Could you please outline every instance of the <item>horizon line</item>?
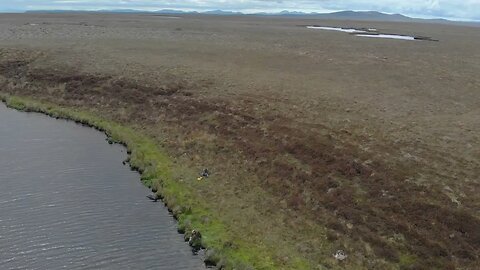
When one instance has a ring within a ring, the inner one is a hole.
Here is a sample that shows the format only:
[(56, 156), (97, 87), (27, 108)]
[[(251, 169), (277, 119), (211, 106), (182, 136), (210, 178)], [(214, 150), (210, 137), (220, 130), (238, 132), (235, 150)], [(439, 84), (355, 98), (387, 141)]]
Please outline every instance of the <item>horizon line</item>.
[[(57, 9), (51, 8), (53, 9), (34, 9), (16, 10), (12, 9), (0, 10), (0, 13), (4, 13), (19, 14), (31, 12), (39, 12), (43, 11), (48, 12), (62, 11), (67, 12), (109, 12), (113, 13), (123, 11), (129, 11), (132, 13), (136, 12), (149, 13), (159, 13), (163, 11), (172, 11), (184, 13), (186, 14), (191, 13), (203, 14), (207, 12), (218, 11), (228, 13), (233, 13), (230, 15), (260, 15), (264, 14), (269, 15), (282, 15), (282, 12), (299, 13), (298, 16), (305, 15), (322, 15), (343, 12), (356, 12), (360, 13), (365, 12), (374, 12), (387, 15), (400, 15), (410, 19), (433, 20), (443, 20), (455, 22), (465, 22), (480, 23), (480, 20), (463, 18), (438, 17), (414, 14), (413, 15), (400, 13), (392, 13), (373, 10), (340, 10), (334, 11), (334, 10), (322, 12), (291, 10), (285, 9), (278, 11), (265, 11), (247, 12), (231, 10), (215, 9), (206, 9), (202, 10), (196, 9), (179, 9), (173, 8), (151, 9), (153, 10), (145, 9), (126, 8), (110, 9)], [(226, 16), (231, 14), (222, 14)]]

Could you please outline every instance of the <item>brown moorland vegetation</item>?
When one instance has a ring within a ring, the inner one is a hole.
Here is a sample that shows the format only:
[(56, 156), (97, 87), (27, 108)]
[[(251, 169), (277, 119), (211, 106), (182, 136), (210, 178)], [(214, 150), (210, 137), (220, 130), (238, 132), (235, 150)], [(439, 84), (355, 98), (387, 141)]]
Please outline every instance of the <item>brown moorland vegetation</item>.
[[(468, 36), (479, 32), (476, 28), (446, 26), (374, 23), (377, 27), (437, 36), (440, 42), (410, 44), (403, 41), (365, 40), (340, 33), (321, 33), (298, 28), (299, 22), (294, 20), (233, 17), (185, 17), (174, 22), (141, 15), (79, 15), (63, 17), (59, 15), (14, 15), (0, 21), (2, 30), (19, 31), (4, 42), (0, 54), (0, 91), (13, 95), (25, 96), (71, 108), (80, 108), (135, 128), (155, 138), (179, 164), (192, 168), (208, 167), (214, 172), (212, 179), (203, 184), (193, 182), (196, 191), (209, 200), (212, 210), (246, 241), (260, 241), (275, 250), (277, 266), (288, 268), (290, 251), (305, 258), (312, 267), (446, 269), (479, 267), (480, 241), (479, 196), (480, 121), (478, 101), (479, 79), (472, 75), (480, 70), (480, 48), (453, 39), (458, 35), (478, 45), (480, 39)], [(338, 249), (347, 250), (347, 262), (337, 263), (331, 256)], [(40, 33), (23, 22), (45, 21)], [(92, 30), (76, 25), (77, 20), (102, 26)], [(57, 31), (65, 31), (69, 36), (55, 36)], [(160, 36), (152, 38), (149, 31), (158, 31)], [(81, 42), (79, 36), (86, 36), (88, 40)]]

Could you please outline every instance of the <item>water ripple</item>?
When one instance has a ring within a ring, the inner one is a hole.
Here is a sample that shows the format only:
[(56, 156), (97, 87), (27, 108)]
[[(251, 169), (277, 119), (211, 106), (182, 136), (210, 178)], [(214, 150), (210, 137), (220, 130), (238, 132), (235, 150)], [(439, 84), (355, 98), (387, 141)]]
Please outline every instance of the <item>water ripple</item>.
[(121, 164), (125, 157), (119, 146), (106, 144), (104, 135), (94, 130), (63, 121), (54, 120), (41, 115), (22, 113), (8, 109), (0, 105), (0, 227), (0, 269), (204, 269), (201, 258), (194, 256), (181, 235), (177, 234), (175, 223), (162, 204), (154, 204), (144, 198), (149, 191), (140, 184), (138, 175)]

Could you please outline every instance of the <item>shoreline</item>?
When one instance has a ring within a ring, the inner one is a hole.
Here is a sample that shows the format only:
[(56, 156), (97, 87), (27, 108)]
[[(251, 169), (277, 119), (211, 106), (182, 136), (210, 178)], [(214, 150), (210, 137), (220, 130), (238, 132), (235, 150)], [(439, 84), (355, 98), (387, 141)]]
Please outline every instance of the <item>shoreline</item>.
[[(161, 151), (154, 141), (146, 136), (130, 128), (94, 115), (90, 113), (67, 108), (52, 104), (35, 101), (27, 97), (13, 96), (0, 92), (0, 101), (10, 108), (25, 112), (40, 113), (56, 119), (63, 119), (96, 129), (106, 135), (108, 143), (117, 143), (122, 145), (126, 148), (128, 156), (127, 160), (131, 170), (137, 171), (140, 176), (140, 181), (160, 198), (177, 223), (177, 232), (184, 235), (184, 239), (192, 248), (192, 252), (205, 249), (204, 262), (207, 267), (215, 267), (219, 269), (250, 269), (255, 263), (251, 257), (246, 257), (242, 251), (237, 254), (224, 250), (232, 243), (223, 240), (223, 235), (228, 235), (226, 226), (212, 217), (213, 215), (201, 202), (190, 199), (195, 195), (187, 187), (172, 179), (171, 172), (173, 165), (169, 157)], [(264, 262), (257, 261), (262, 269), (276, 269), (268, 257)], [(206, 219), (208, 215), (208, 225), (202, 224), (202, 220)], [(249, 249), (250, 253), (255, 254), (255, 250)]]

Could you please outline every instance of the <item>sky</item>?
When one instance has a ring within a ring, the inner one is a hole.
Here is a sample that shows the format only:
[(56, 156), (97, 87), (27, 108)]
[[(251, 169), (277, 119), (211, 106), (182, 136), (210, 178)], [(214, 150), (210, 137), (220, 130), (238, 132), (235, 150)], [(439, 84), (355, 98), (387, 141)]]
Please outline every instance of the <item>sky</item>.
[(388, 13), (399, 13), (410, 16), (424, 18), (441, 18), (463, 20), (473, 20), (480, 21), (480, 0), (229, 0), (164, 0), (47, 0), (0, 0), (0, 11), (14, 11), (59, 9), (76, 10), (125, 9), (133, 9), (153, 11), (163, 9), (178, 9), (192, 11), (220, 10), (238, 11), (249, 13), (265, 11), (270, 12), (277, 12), (282, 10), (312, 12), (329, 12), (345, 10), (351, 10), (362, 11), (373, 10)]

